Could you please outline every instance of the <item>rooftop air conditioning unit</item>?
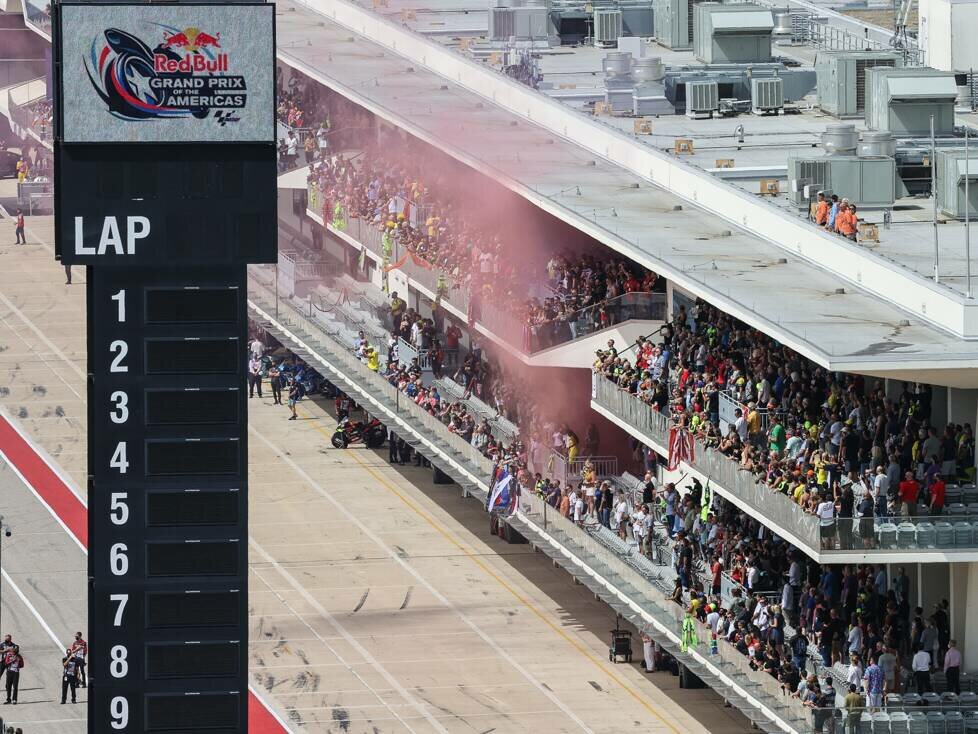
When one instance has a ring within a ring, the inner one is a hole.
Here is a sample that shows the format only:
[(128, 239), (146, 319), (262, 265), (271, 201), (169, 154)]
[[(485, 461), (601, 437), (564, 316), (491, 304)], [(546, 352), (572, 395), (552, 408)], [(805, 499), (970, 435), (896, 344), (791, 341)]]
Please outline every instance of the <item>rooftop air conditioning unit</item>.
[(511, 37), (516, 35), (516, 30), (515, 9), (508, 7), (492, 7), (489, 13), (489, 36), (492, 41), (503, 42), (508, 41)]
[(777, 77), (771, 78), (751, 78), (751, 105), (753, 114), (777, 114), (784, 106), (784, 87), (783, 80)]
[[(937, 152), (937, 201), (939, 209), (944, 213), (958, 219), (964, 219), (966, 206), (970, 219), (978, 219), (978, 158), (973, 154), (965, 157), (963, 148), (942, 150)], [(965, 194), (965, 178), (968, 179), (968, 196), (966, 201)]]
[(719, 106), (719, 96), (718, 83), (714, 81), (700, 81), (698, 82), (687, 82), (686, 87), (686, 115), (691, 118), (698, 119), (710, 118)]
[(594, 9), (594, 46), (617, 46), (617, 39), (623, 35), (623, 22), (621, 9)]

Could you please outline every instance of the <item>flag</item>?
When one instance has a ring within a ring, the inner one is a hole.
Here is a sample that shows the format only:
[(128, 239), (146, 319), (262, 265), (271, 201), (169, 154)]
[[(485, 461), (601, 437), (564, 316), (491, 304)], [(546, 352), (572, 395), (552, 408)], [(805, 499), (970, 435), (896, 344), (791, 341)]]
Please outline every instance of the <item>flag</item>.
[(500, 474), (497, 474), (498, 479), (494, 482), (487, 505), (487, 510), (491, 512), (495, 510), (509, 511), (511, 501), (509, 487), (513, 477), (503, 468)]
[(689, 429), (682, 426), (673, 426), (670, 430), (668, 450), (668, 468), (671, 472), (677, 470), (682, 462), (690, 463), (695, 459), (692, 435)]

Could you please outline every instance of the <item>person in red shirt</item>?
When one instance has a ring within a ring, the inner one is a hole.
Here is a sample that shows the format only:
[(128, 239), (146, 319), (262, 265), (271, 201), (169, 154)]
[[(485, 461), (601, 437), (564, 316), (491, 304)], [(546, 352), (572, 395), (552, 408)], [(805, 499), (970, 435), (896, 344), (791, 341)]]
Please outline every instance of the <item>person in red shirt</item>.
[(930, 494), (930, 505), (931, 515), (940, 515), (944, 509), (946, 486), (940, 473), (934, 474), (934, 479), (929, 488)]
[(18, 209), (16, 213), (15, 226), (16, 244), (26, 244), (25, 227), (25, 219), (22, 210)]
[(899, 483), (899, 493), (902, 504), (902, 514), (905, 516), (914, 516), (920, 487), (919, 483), (914, 479), (912, 471), (905, 472), (905, 479)]
[(88, 643), (82, 638), (82, 634), (79, 630), (75, 635), (75, 638), (69, 649), (77, 665), (77, 669), (76, 673), (80, 687), (87, 688), (86, 662), (88, 654)]

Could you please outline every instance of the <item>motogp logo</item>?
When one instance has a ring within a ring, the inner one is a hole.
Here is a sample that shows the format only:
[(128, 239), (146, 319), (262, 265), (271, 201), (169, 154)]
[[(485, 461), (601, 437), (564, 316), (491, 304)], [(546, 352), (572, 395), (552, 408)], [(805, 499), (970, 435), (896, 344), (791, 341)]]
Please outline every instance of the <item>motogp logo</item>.
[(112, 115), (128, 121), (190, 117), (204, 120), (213, 111), (220, 126), (241, 119), (229, 110), (245, 108), (247, 100), (247, 90), (244, 76), (229, 74), (231, 64), (229, 54), (221, 50), (221, 32), (208, 33), (194, 26), (181, 30), (164, 26), (161, 41), (153, 48), (133, 34), (116, 28), (104, 30), (104, 44), (99, 37), (93, 39), (85, 67), (92, 84)]

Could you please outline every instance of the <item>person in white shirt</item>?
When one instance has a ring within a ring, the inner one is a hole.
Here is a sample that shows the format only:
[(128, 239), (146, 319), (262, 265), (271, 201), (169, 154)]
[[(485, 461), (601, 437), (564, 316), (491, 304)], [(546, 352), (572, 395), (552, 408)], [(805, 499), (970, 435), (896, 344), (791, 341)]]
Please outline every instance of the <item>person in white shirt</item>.
[(747, 442), (748, 434), (747, 421), (743, 414), (742, 410), (738, 408), (735, 412), (736, 418), (734, 426), (743, 444)]
[(265, 346), (257, 337), (250, 343), (250, 350), (253, 358), (257, 359), (261, 359), (264, 353)]
[(720, 619), (720, 615), (718, 608), (715, 604), (709, 604), (709, 611), (706, 617), (707, 624), (709, 625), (714, 636), (718, 634), (718, 628)]
[(768, 606), (765, 600), (763, 598), (759, 600), (752, 617), (752, 623), (763, 632), (769, 627), (769, 619)]
[(863, 669), (858, 655), (852, 654), (850, 657), (850, 663), (847, 670), (846, 680), (848, 684), (855, 686), (857, 690), (860, 686), (863, 678)]
[(643, 505), (637, 504), (634, 512), (631, 517), (632, 521), (633, 534), (642, 552), (646, 552), (647, 525), (646, 527), (647, 514)]
[(575, 498), (573, 502), (573, 516), (574, 522), (578, 525), (582, 525), (583, 521), (585, 504), (581, 496), (575, 494)]
[(623, 494), (619, 494), (619, 499), (615, 506), (613, 515), (614, 519), (615, 529), (619, 530), (620, 535), (624, 540), (626, 529), (625, 519), (629, 513), (628, 504)]
[(885, 508), (890, 486), (890, 481), (883, 466), (878, 466), (876, 470), (876, 474), (873, 480), (873, 494), (878, 507)]
[(930, 653), (922, 649), (918, 649), (912, 658), (911, 667), (918, 695), (921, 695), (932, 690), (930, 677), (931, 661)]
[(820, 521), (820, 531), (821, 545), (823, 549), (831, 547), (835, 529), (835, 506), (833, 500), (829, 497), (827, 497), (817, 505), (816, 513)]
[(796, 558), (793, 558), (788, 573), (788, 581), (791, 586), (797, 589), (800, 589), (802, 581), (802, 566)]

